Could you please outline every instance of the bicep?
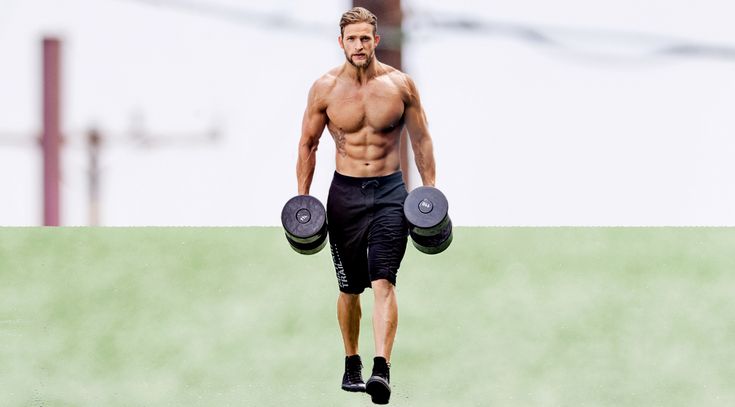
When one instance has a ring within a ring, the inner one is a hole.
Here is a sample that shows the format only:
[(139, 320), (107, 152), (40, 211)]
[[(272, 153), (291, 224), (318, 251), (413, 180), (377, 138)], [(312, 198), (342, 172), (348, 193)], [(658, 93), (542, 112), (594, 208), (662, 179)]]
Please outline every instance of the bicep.
[(326, 108), (320, 101), (316, 94), (315, 89), (311, 89), (309, 96), (309, 99), (304, 114), (302, 122), (302, 141), (307, 141), (311, 142), (318, 141), (322, 134), (328, 120), (326, 112)]
[(406, 128), (411, 142), (414, 147), (428, 136), (428, 127), (422, 111), (410, 111), (411, 109), (407, 109), (405, 119)]
[(405, 108), (405, 124), (412, 142), (415, 143), (429, 136), (428, 129), (428, 123), (425, 112), (422, 105), (417, 91), (413, 82), (409, 80), (408, 91), (408, 99)]
[(326, 112), (307, 108), (304, 114), (302, 125), (302, 140), (310, 140), (314, 141), (320, 138), (327, 123), (327, 119)]

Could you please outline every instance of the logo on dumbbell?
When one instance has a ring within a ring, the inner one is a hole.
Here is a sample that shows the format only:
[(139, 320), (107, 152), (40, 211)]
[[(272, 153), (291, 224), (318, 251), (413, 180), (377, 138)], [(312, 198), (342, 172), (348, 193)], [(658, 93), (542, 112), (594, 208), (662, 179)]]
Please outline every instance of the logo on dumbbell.
[(307, 209), (303, 208), (296, 212), (296, 218), (300, 224), (305, 224), (309, 222), (311, 218), (311, 214), (310, 213)]
[(431, 212), (433, 208), (433, 203), (429, 200), (425, 198), (419, 202), (418, 207), (421, 212), (426, 214), (427, 213)]

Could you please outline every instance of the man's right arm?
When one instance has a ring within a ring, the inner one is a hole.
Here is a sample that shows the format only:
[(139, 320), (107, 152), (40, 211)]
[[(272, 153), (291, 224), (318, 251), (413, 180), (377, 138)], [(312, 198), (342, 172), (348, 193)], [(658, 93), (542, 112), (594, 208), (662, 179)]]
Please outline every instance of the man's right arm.
[(302, 122), (302, 132), (298, 148), (298, 156), (296, 169), (297, 179), (298, 195), (305, 195), (309, 193), (316, 164), (316, 154), (320, 138), (327, 123), (328, 119), (326, 112), (326, 104), (323, 98), (323, 86), (320, 79), (312, 85), (309, 94), (307, 104)]

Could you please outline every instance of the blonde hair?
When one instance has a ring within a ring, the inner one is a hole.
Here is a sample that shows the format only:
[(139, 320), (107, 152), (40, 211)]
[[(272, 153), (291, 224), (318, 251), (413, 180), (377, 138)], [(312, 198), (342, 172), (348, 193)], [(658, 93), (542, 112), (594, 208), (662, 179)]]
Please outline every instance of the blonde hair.
[(340, 21), (340, 34), (343, 35), (344, 33), (344, 29), (347, 25), (352, 24), (364, 22), (371, 24), (373, 27), (373, 35), (375, 35), (377, 31), (377, 17), (373, 13), (366, 9), (362, 7), (354, 7), (343, 14)]

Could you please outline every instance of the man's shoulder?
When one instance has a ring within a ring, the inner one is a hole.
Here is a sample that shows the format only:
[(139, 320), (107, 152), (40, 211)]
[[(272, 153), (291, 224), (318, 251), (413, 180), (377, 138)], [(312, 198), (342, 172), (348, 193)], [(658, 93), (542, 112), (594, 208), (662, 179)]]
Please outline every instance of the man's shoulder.
[(312, 88), (318, 91), (323, 91), (327, 90), (331, 88), (335, 85), (340, 71), (340, 67), (335, 67), (322, 75), (313, 82)]
[(329, 96), (337, 81), (337, 77), (338, 73), (337, 69), (332, 69), (315, 80), (312, 85), (309, 92), (309, 97), (310, 103), (323, 109), (328, 105)]
[(380, 62), (380, 68), (383, 74), (392, 80), (396, 80), (403, 81), (410, 77), (405, 73), (398, 69), (390, 65)]
[(381, 67), (387, 80), (394, 84), (400, 91), (405, 99), (411, 97), (411, 95), (415, 93), (415, 85), (412, 78), (404, 72), (389, 65), (381, 63)]

